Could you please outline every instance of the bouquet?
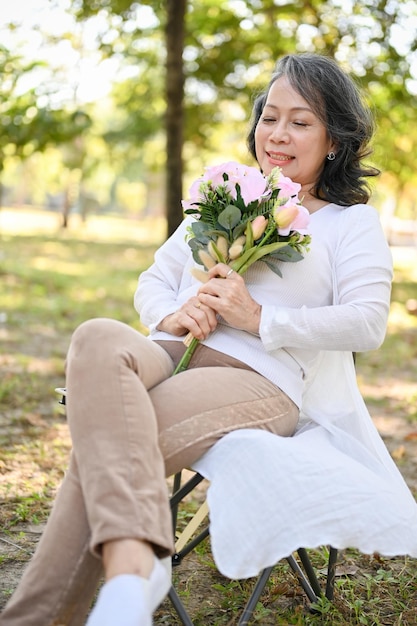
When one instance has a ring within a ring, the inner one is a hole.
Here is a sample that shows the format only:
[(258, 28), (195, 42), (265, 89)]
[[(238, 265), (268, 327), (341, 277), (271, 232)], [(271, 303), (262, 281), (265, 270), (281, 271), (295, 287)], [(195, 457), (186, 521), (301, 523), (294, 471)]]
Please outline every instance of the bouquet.
[[(255, 261), (264, 261), (277, 275), (282, 276), (278, 261), (296, 262), (302, 259), (311, 239), (308, 233), (309, 211), (301, 205), (298, 194), (302, 186), (282, 174), (281, 168), (276, 167), (265, 177), (258, 169), (233, 162), (207, 168), (203, 176), (194, 181), (190, 189), (190, 198), (182, 202), (184, 213), (194, 215), (196, 219), (189, 228), (187, 240), (196, 264), (201, 266), (192, 269), (193, 275), (203, 283), (208, 279), (207, 270), (219, 263), (228, 264), (231, 269), (242, 275)], [(187, 369), (198, 342), (189, 332), (184, 341), (187, 349), (173, 374)]]

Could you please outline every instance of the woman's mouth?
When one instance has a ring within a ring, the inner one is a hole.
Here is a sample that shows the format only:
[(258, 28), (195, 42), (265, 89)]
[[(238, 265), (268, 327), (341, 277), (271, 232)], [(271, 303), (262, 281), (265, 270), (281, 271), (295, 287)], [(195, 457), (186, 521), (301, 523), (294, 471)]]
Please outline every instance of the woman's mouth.
[(269, 160), (275, 163), (287, 163), (293, 160), (295, 157), (291, 156), (281, 153), (270, 152), (266, 152), (267, 156), (268, 156)]

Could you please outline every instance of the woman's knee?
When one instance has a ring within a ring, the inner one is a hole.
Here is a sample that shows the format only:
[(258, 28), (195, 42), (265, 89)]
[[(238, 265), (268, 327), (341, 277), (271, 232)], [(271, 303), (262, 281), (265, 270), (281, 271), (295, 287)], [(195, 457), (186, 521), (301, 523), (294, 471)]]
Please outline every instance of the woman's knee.
[(172, 374), (173, 365), (172, 360), (165, 351), (138, 331), (123, 322), (107, 318), (94, 318), (83, 323), (74, 331), (67, 357), (66, 369), (68, 374), (70, 370), (77, 370), (87, 371), (92, 368), (114, 367), (116, 372), (120, 367), (126, 367), (136, 373), (148, 387), (154, 386)]
[(123, 335), (126, 331), (135, 332), (126, 325), (116, 320), (105, 318), (94, 318), (80, 324), (74, 332), (72, 336), (67, 358), (67, 362), (75, 358), (83, 358), (84, 354), (91, 358), (106, 358), (116, 347), (119, 351), (123, 341)]

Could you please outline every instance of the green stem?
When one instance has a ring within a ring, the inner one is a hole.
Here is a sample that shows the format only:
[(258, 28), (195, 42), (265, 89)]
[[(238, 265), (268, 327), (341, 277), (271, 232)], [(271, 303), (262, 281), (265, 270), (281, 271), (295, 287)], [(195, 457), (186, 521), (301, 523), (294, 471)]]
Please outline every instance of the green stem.
[(199, 343), (199, 339), (193, 338), (190, 343), (174, 371), (172, 375), (175, 375), (181, 372), (186, 371), (197, 346)]
[[(235, 268), (236, 272), (242, 275), (246, 271), (250, 264), (249, 261), (254, 254), (259, 251), (259, 249), (266, 245), (276, 227), (273, 223), (268, 226), (262, 239), (247, 258), (245, 258), (245, 262), (239, 267)], [(199, 339), (193, 338), (190, 343), (174, 371), (172, 375), (175, 375), (181, 372), (186, 371), (199, 342)]]

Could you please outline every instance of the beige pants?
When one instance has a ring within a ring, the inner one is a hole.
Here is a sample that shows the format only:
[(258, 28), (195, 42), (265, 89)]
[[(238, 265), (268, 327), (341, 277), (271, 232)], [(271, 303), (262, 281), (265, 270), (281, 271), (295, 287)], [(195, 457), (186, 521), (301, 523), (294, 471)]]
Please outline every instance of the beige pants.
[(83, 624), (101, 574), (100, 545), (108, 540), (129, 537), (144, 539), (153, 544), (158, 555), (165, 556), (173, 551), (173, 537), (166, 477), (190, 465), (226, 433), (239, 428), (261, 428), (285, 436), (293, 434), (298, 418), (298, 409), (280, 389), (239, 361), (200, 345), (187, 371), (172, 377), (174, 367), (184, 349), (182, 342), (163, 342), (164, 348), (122, 323), (106, 319), (95, 319), (81, 325), (74, 334), (67, 358), (67, 416), (73, 443), (73, 450), (69, 467), (36, 553), (27, 568), (17, 589), (0, 618), (1, 626), (49, 626), (61, 624), (79, 626)]

